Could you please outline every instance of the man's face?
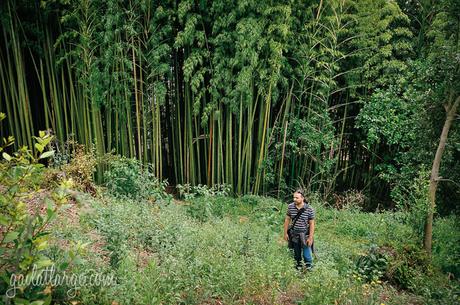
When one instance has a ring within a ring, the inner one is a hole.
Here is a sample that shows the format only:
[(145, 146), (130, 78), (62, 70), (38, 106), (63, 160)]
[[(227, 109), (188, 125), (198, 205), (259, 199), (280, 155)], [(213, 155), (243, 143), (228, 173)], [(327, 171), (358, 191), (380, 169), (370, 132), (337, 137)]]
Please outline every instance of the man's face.
[(296, 204), (299, 205), (303, 202), (303, 196), (300, 194), (296, 192), (296, 193), (293, 194), (293, 199)]

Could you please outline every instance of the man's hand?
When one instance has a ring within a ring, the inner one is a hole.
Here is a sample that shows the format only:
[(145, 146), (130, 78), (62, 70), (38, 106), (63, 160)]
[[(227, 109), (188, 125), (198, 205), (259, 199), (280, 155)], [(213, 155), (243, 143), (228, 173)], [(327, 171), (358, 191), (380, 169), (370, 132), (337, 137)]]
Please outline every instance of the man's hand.
[(289, 239), (289, 237), (287, 233), (288, 231), (289, 224), (291, 220), (291, 218), (287, 215), (285, 216), (284, 227), (284, 237), (285, 241), (288, 241)]
[(314, 219), (310, 219), (309, 222), (309, 235), (307, 241), (306, 239), (307, 246), (311, 246), (313, 242), (313, 238), (315, 230), (315, 221)]

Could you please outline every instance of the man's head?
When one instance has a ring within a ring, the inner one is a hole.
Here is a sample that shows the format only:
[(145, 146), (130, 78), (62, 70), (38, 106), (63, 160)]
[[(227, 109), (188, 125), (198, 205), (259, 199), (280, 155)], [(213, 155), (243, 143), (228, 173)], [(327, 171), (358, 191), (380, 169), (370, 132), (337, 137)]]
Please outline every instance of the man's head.
[(305, 198), (303, 190), (299, 189), (297, 189), (293, 194), (293, 200), (296, 204), (300, 205), (304, 200), (305, 202)]

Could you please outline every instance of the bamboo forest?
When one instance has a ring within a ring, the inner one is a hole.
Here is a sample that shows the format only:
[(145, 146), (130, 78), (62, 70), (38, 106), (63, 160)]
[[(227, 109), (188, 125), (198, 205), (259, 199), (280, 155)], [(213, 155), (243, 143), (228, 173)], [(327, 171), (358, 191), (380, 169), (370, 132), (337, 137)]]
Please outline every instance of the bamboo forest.
[(460, 0), (0, 0), (0, 304), (315, 304), (460, 304)]

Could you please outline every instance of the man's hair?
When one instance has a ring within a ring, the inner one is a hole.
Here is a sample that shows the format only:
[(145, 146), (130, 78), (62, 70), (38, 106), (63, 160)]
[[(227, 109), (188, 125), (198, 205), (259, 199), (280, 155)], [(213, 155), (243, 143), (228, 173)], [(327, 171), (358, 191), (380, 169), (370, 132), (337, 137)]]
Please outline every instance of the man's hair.
[(303, 198), (304, 196), (304, 202), (307, 203), (308, 203), (307, 199), (306, 198), (304, 190), (299, 188), (300, 189), (296, 189), (295, 193), (298, 193), (302, 195)]
[(303, 189), (296, 189), (295, 193), (299, 193), (300, 194), (304, 197), (305, 197), (304, 194), (304, 193)]

